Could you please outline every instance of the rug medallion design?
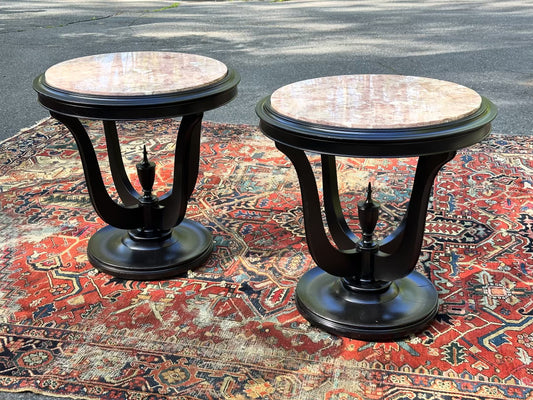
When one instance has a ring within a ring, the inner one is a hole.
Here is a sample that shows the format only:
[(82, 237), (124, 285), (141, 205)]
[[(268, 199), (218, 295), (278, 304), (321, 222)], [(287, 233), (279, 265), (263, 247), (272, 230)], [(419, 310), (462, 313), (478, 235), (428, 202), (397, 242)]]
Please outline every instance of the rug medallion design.
[[(305, 243), (299, 187), (292, 165), (255, 127), (204, 123), (199, 178), (186, 215), (212, 230), (216, 248), (206, 264), (194, 271), (170, 280), (139, 282), (117, 279), (95, 270), (87, 261), (86, 248), (90, 236), (104, 225), (92, 209), (83, 178), (83, 171), (73, 139), (62, 125), (49, 118), (0, 145), (0, 391), (31, 391), (68, 398), (157, 400), (168, 399), (304, 399), (315, 400), (388, 399), (533, 399), (533, 137), (493, 135), (482, 143), (461, 151), (437, 176), (429, 209), (423, 248), (417, 269), (430, 278), (438, 290), (441, 303), (437, 318), (425, 331), (404, 340), (380, 343), (334, 337), (310, 326), (296, 311), (293, 295), (297, 279), (314, 266)], [(357, 204), (370, 180), (382, 210), (377, 234), (384, 236), (402, 219), (417, 159), (337, 159), (342, 202), (356, 231)], [(141, 160), (143, 144), (157, 167), (155, 188), (164, 191), (171, 179), (175, 135), (179, 121), (120, 123), (124, 161), (135, 183), (135, 164)], [(106, 171), (101, 124), (88, 121), (90, 133)], [(108, 173), (105, 182), (113, 186)]]

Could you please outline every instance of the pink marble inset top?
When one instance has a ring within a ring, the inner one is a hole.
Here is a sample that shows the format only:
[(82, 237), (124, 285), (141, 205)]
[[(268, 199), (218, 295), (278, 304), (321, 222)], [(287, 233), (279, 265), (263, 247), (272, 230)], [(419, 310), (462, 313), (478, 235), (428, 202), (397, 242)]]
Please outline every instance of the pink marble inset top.
[(276, 90), (271, 96), (271, 104), (273, 109), (280, 114), (297, 120), (329, 126), (365, 129), (390, 129), (428, 126), (453, 121), (474, 113), (481, 106), (481, 96), (474, 91), (466, 87), (450, 82), (427, 78), (395, 75), (345, 75), (318, 78), (293, 83)]
[(127, 52), (96, 55), (73, 59), (52, 66), (45, 73), (45, 80), (46, 84), (57, 89), (70, 92), (92, 95), (115, 96), (126, 96), (149, 95), (179, 92), (197, 88), (211, 84), (221, 80), (227, 73), (227, 68), (222, 62), (203, 56), (182, 53), (166, 52), (149, 52)]

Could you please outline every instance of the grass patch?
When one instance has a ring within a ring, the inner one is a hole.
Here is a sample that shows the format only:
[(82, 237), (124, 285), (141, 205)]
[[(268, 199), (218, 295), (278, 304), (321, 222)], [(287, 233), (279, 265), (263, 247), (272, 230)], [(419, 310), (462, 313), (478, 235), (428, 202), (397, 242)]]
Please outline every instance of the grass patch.
[(147, 12), (159, 12), (179, 7), (180, 3), (179, 2), (175, 2), (168, 6), (157, 9), (151, 10), (147, 10)]

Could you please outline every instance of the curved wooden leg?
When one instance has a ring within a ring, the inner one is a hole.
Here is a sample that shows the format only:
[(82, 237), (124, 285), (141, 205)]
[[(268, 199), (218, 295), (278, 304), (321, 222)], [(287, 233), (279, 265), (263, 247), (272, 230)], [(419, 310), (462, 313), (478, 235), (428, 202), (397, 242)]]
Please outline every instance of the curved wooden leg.
[(411, 201), (404, 221), (392, 236), (383, 245), (391, 254), (380, 251), (379, 246), (372, 238), (379, 208), (371, 199), (370, 186), (366, 201), (359, 203), (359, 216), (363, 237), (358, 241), (347, 225), (340, 206), (334, 156), (322, 155), (322, 167), (324, 191), (324, 207), (329, 230), (337, 248), (329, 242), (322, 221), (320, 203), (314, 174), (305, 153), (301, 150), (277, 143), (277, 147), (287, 155), (296, 169), (301, 189), (306, 235), (309, 250), (318, 267), (306, 272), (298, 283), (296, 290), (296, 305), (301, 314), (314, 325), (337, 335), (372, 341), (394, 340), (417, 332), (425, 327), (436, 315), (438, 308), (438, 295), (432, 284), (425, 276), (414, 271), (423, 237), (426, 212), (433, 180), (441, 167), (453, 157), (454, 152), (420, 158), (413, 188)]
[(137, 193), (131, 184), (124, 169), (116, 127), (114, 121), (104, 121), (104, 128), (112, 177), (123, 204), (116, 203), (109, 195), (103, 181), (94, 148), (84, 127), (78, 119), (52, 112), (53, 117), (66, 125), (75, 138), (82, 161), (88, 189), (93, 206), (100, 217), (109, 225), (96, 232), (89, 241), (87, 250), (89, 261), (99, 270), (120, 278), (140, 280), (151, 280), (171, 277), (185, 272), (202, 264), (211, 253), (213, 246), (212, 236), (206, 228), (196, 222), (184, 219), (187, 203), (194, 188), (198, 171), (200, 134), (202, 114), (198, 114), (184, 117), (177, 137), (176, 160), (173, 191), (161, 201), (151, 194), (153, 180), (149, 177), (155, 172), (144, 170), (156, 168), (154, 164), (147, 161), (146, 155), (144, 162), (138, 165), (139, 177), (143, 186), (143, 195)]
[[(141, 280), (151, 280), (171, 277), (181, 274), (202, 264), (209, 256), (213, 248), (213, 241), (211, 233), (199, 223), (184, 218), (188, 201), (194, 189), (198, 173), (202, 114), (183, 116), (176, 141), (173, 185), (171, 190), (159, 200), (151, 195), (153, 180), (149, 177), (141, 180), (148, 181), (143, 185), (144, 195), (139, 200), (144, 211), (144, 225), (128, 232), (108, 226), (93, 236), (89, 243), (88, 252), (91, 262), (99, 269), (121, 278)], [(146, 173), (146, 169), (156, 168), (145, 156), (144, 165), (138, 165), (139, 177)], [(126, 182), (122, 190), (128, 198), (128, 186)], [(116, 171), (114, 175), (120, 179), (121, 173)], [(108, 145), (114, 141), (108, 139)], [(120, 165), (115, 168), (120, 171)]]

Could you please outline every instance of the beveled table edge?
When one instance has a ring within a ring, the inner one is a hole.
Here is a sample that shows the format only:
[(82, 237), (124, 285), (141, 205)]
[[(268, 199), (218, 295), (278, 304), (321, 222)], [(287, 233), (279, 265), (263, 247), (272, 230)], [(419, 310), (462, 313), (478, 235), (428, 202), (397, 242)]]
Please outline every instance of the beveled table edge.
[(298, 120), (282, 115), (272, 108), (269, 95), (260, 100), (256, 106), (256, 113), (260, 120), (259, 127), (265, 135), (275, 141), (289, 146), (316, 153), (343, 156), (367, 156), (375, 158), (400, 157), (407, 157), (442, 153), (467, 147), (480, 141), (490, 134), (491, 122), (497, 115), (497, 107), (486, 97), (481, 96), (482, 100), (480, 107), (476, 112), (457, 120), (439, 124), (404, 128), (372, 129), (348, 128), (317, 124)]
[(240, 75), (234, 68), (227, 67), (228, 71), (222, 79), (210, 84), (192, 89), (167, 93), (125, 96), (90, 95), (60, 90), (46, 84), (43, 73), (37, 76), (33, 82), (33, 89), (37, 92), (39, 103), (48, 110), (71, 116), (89, 119), (108, 120), (133, 120), (165, 118), (202, 112), (219, 107), (231, 101), (237, 94), (237, 86), (240, 81)]

